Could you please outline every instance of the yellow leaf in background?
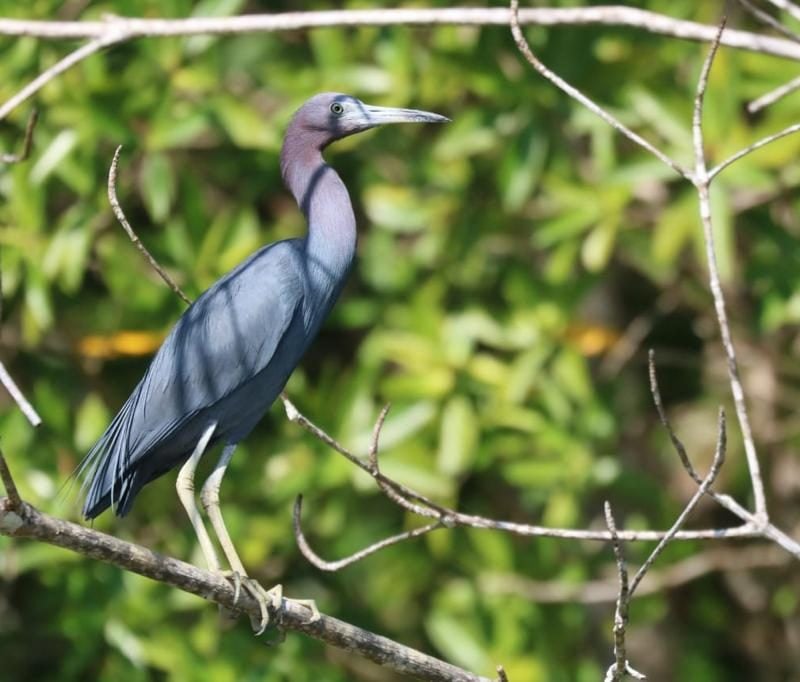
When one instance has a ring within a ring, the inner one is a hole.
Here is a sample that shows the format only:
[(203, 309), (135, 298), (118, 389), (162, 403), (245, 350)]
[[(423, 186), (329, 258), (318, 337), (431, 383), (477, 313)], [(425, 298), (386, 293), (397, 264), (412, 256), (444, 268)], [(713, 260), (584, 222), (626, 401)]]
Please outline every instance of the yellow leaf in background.
[(159, 348), (165, 336), (164, 332), (136, 331), (121, 331), (109, 336), (93, 335), (84, 337), (77, 342), (76, 349), (79, 354), (88, 358), (106, 359), (123, 356), (135, 357), (153, 354)]
[(592, 357), (608, 351), (616, 344), (620, 337), (619, 331), (606, 326), (580, 323), (572, 323), (568, 328), (565, 335), (567, 340), (575, 344), (580, 352), (586, 356)]

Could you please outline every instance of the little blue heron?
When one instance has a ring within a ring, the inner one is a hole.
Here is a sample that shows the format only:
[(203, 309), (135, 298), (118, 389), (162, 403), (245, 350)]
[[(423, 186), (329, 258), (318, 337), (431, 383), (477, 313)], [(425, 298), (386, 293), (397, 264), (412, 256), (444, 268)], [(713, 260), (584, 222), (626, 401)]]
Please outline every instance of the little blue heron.
[(246, 437), (279, 395), (340, 294), (355, 256), (356, 224), (348, 193), (339, 175), (323, 161), (322, 150), (333, 141), (383, 124), (406, 122), (445, 122), (447, 118), (430, 112), (370, 106), (353, 97), (337, 93), (314, 95), (295, 113), (286, 133), (280, 157), (282, 176), (308, 221), (308, 236), (266, 245), (215, 283), (185, 311), (163, 343), (138, 385), (78, 469), (87, 492), (82, 514), (90, 520), (111, 506), (119, 517), (128, 513), (138, 492), (147, 483), (180, 465), (176, 486), (178, 495), (190, 518), (210, 570), (220, 572), (220, 563), (194, 497), (194, 471), (203, 453), (217, 442), (224, 445), (219, 461), (201, 489), (200, 499), (231, 568), (223, 573), (235, 582), (237, 596), (241, 585), (257, 599), (261, 607), (260, 633), (267, 624), (266, 605), (280, 600), (280, 585), (268, 592), (249, 579), (227, 531), (219, 507), (219, 487), (237, 444)]

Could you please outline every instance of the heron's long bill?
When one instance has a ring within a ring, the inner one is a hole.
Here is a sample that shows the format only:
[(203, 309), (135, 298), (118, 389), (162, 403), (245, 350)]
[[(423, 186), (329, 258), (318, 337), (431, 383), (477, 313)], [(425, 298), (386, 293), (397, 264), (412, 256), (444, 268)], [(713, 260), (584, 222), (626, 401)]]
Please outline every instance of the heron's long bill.
[(398, 108), (371, 106), (366, 106), (364, 112), (370, 124), (375, 126), (380, 125), (394, 123), (414, 122), (425, 123), (438, 123), (449, 122), (450, 119), (439, 114), (419, 110)]

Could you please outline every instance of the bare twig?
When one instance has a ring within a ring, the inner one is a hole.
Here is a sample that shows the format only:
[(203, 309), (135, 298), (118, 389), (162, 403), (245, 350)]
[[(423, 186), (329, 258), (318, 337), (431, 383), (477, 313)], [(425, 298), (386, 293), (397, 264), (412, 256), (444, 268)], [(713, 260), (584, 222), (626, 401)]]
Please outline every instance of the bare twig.
[(695, 157), (695, 173), (694, 183), (697, 190), (709, 273), (709, 281), (722, 341), (727, 361), (728, 373), (738, 421), (740, 426), (753, 492), (756, 518), (762, 523), (768, 522), (766, 500), (759, 462), (750, 424), (734, 346), (727, 315), (725, 299), (722, 288), (716, 256), (709, 190), (711, 179), (708, 172), (705, 154), (702, 123), (704, 98), (712, 65), (726, 24), (726, 16), (721, 20), (717, 37), (713, 42), (703, 65), (697, 86), (693, 110), (692, 128)]
[[(4, 119), (11, 111), (37, 93), (40, 89), (73, 66), (92, 55), (111, 45), (125, 40), (130, 37), (126, 32), (108, 26), (102, 33), (72, 52), (42, 73), (13, 96), (0, 107), (0, 120)], [(6, 20), (0, 20), (1, 23)]]
[(609, 503), (607, 501), (604, 507), (606, 522), (612, 537), (612, 543), (619, 576), (619, 586), (614, 619), (614, 650), (615, 662), (609, 667), (605, 678), (606, 682), (618, 682), (627, 674), (636, 679), (646, 679), (645, 676), (631, 667), (626, 657), (625, 642), (626, 630), (629, 617), (629, 605), (639, 585), (653, 564), (669, 543), (677, 534), (694, 508), (713, 483), (725, 459), (726, 445), (726, 433), (724, 411), (720, 408), (717, 445), (711, 468), (692, 497), (667, 533), (656, 546), (629, 582), (628, 573), (616, 527)]
[(519, 0), (511, 0), (511, 26), (512, 34), (521, 53), (537, 72), (560, 89), (599, 117), (616, 130), (632, 141), (652, 154), (684, 178), (691, 180), (691, 172), (626, 126), (620, 121), (576, 88), (556, 74), (540, 61), (533, 53), (522, 31), (519, 20)]
[(614, 519), (609, 502), (607, 500), (604, 504), (604, 512), (607, 527), (611, 536), (612, 547), (617, 567), (619, 583), (614, 620), (614, 650), (615, 662), (606, 674), (606, 680), (612, 680), (616, 682), (622, 679), (627, 663), (625, 647), (625, 630), (628, 619), (628, 595), (629, 591), (627, 566), (622, 551), (621, 543), (618, 536)]
[(34, 130), (38, 119), (38, 109), (33, 109), (28, 119), (24, 135), (22, 148), (19, 153), (4, 153), (0, 154), (0, 163), (10, 164), (19, 163), (25, 161), (29, 156), (32, 146)]
[[(688, 474), (698, 485), (702, 485), (702, 480), (691, 463), (684, 445), (675, 432), (671, 424), (664, 408), (660, 392), (655, 364), (655, 355), (652, 349), (648, 352), (648, 364), (651, 394), (659, 417), (681, 462)], [(746, 523), (757, 525), (757, 520), (749, 511), (729, 496), (717, 493), (709, 489), (706, 493), (722, 506), (736, 515)]]
[(42, 419), (31, 404), (24, 395), (6, 369), (2, 362), (0, 362), (0, 381), (33, 427), (37, 427), (42, 423)]
[(14, 480), (2, 450), (0, 448), (0, 478), (6, 491), (7, 498), (9, 503), (9, 507), (13, 510), (19, 509), (22, 504), (22, 500), (20, 496)]
[(747, 105), (747, 111), (752, 114), (756, 113), (761, 110), (769, 106), (800, 88), (800, 76), (797, 77), (754, 100)]
[(377, 472), (379, 471), (378, 454), (380, 434), (384, 424), (390, 408), (390, 404), (386, 404), (379, 414), (373, 429), (373, 434), (368, 454), (368, 460), (371, 467)]
[(505, 670), (503, 666), (497, 666), (496, 670), (498, 674), (497, 682), (509, 682), (509, 679)]
[(750, 2), (750, 0), (738, 0), (738, 2), (743, 9), (765, 25), (782, 34), (787, 38), (796, 42), (800, 42), (800, 37), (796, 33), (785, 26), (771, 15)]
[(800, 131), (800, 124), (793, 124), (778, 132), (761, 139), (734, 154), (718, 164), (707, 173), (707, 178), (709, 183), (723, 170), (743, 157), (769, 144), (782, 138)]
[(607, 500), (604, 504), (604, 513), (607, 527), (611, 536), (612, 546), (616, 562), (619, 582), (614, 619), (614, 653), (615, 661), (608, 669), (605, 678), (605, 682), (617, 682), (622, 679), (626, 673), (637, 679), (646, 679), (643, 675), (631, 667), (627, 659), (625, 639), (630, 599), (630, 592), (628, 580), (628, 573), (620, 541), (610, 505)]
[(155, 259), (137, 236), (124, 214), (116, 194), (116, 183), (118, 162), (122, 146), (120, 145), (116, 150), (109, 170), (108, 181), (108, 198), (115, 216), (131, 240), (150, 265), (173, 292), (177, 294), (187, 305), (191, 305), (191, 300), (174, 281)]
[(681, 528), (690, 514), (694, 509), (699, 501), (714, 482), (725, 459), (727, 442), (725, 414), (724, 410), (720, 408), (718, 420), (718, 433), (716, 449), (712, 465), (708, 473), (669, 531), (661, 540), (638, 570), (630, 584), (629, 599), (632, 597), (642, 579), (654, 562)]
[(651, 348), (648, 353), (648, 368), (651, 392), (658, 415), (661, 422), (667, 432), (672, 443), (684, 467), (694, 481), (700, 484), (701, 480), (699, 476), (694, 470), (683, 443), (679, 440), (671, 426), (666, 414), (661, 397), (656, 372), (654, 351)]
[[(182, 561), (156, 553), (137, 545), (123, 541), (95, 530), (52, 517), (23, 502), (13, 508), (8, 498), (0, 498), (0, 534), (18, 538), (32, 538), (67, 549), (93, 559), (100, 560), (217, 603), (232, 611), (241, 611), (260, 618), (260, 606), (247, 591), (242, 590), (236, 602), (234, 586), (221, 575), (202, 570)], [(489, 678), (479, 676), (368, 631), (323, 614), (317, 620), (309, 621), (308, 609), (286, 597), (277, 612), (271, 610), (270, 617), (282, 628), (299, 632), (338, 648), (355, 653), (397, 672), (424, 680), (470, 682), (490, 682)]]
[[(609, 531), (556, 528), (504, 521), (463, 513), (443, 506), (393, 480), (380, 471), (371, 467), (367, 458), (358, 457), (342, 445), (300, 412), (284, 393), (282, 397), (289, 420), (301, 426), (321, 441), (345, 457), (372, 477), (386, 494), (387, 489), (392, 492), (391, 499), (405, 508), (416, 513), (416, 508), (409, 500), (414, 500), (421, 509), (420, 515), (438, 520), (442, 527), (468, 527), (501, 531), (527, 537), (546, 537), (600, 541), (607, 541), (611, 539)], [(674, 538), (681, 540), (718, 539), (738, 537), (760, 537), (760, 532), (753, 525), (746, 523), (738, 527), (718, 529), (704, 529), (678, 532)], [(670, 531), (622, 530), (617, 532), (621, 539), (628, 541), (659, 541)]]
[[(763, 521), (759, 519), (738, 502), (728, 495), (721, 494), (709, 489), (706, 493), (723, 507), (741, 519), (748, 527), (761, 529), (761, 536), (772, 540), (796, 558), (800, 559), (800, 543), (781, 531), (771, 523), (764, 525)], [(671, 441), (686, 471), (699, 486), (702, 482), (690, 462), (684, 446), (676, 434), (670, 423), (663, 406), (658, 385), (655, 368), (653, 351), (649, 353), (649, 361), (651, 392), (660, 420), (667, 431)]]
[(302, 503), (302, 495), (298, 495), (293, 510), (293, 525), (295, 537), (299, 548), (308, 561), (321, 570), (328, 572), (335, 572), (355, 563), (380, 550), (403, 541), (421, 536), (443, 526), (440, 522), (436, 521), (425, 526), (418, 528), (386, 538), (337, 561), (326, 561), (313, 551), (303, 533), (301, 525)]
[(766, 0), (774, 6), (786, 12), (796, 20), (800, 21), (800, 8), (790, 0)]

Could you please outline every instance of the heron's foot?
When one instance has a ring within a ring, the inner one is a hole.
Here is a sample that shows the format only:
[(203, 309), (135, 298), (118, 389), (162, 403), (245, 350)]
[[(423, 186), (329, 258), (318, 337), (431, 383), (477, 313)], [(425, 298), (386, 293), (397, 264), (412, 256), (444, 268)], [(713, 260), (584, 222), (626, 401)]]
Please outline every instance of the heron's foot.
[(260, 617), (250, 616), (251, 624), (256, 636), (263, 634), (270, 622), (269, 607), (276, 611), (282, 607), (282, 585), (277, 585), (268, 591), (254, 579), (234, 571), (220, 571), (221, 575), (231, 582), (234, 588), (234, 605), (237, 605), (243, 591), (250, 595), (259, 605), (260, 611)]
[(242, 586), (247, 593), (259, 604), (260, 610), (260, 617), (250, 616), (251, 625), (256, 636), (263, 634), (270, 622), (269, 612), (270, 606), (275, 612), (282, 608), (283, 600), (283, 586), (279, 584), (267, 591), (262, 585), (252, 578), (245, 577), (242, 582)]

